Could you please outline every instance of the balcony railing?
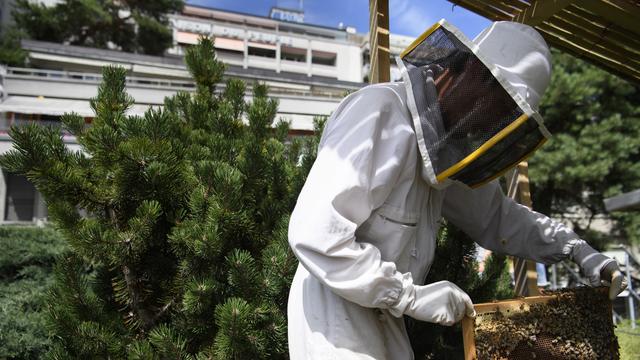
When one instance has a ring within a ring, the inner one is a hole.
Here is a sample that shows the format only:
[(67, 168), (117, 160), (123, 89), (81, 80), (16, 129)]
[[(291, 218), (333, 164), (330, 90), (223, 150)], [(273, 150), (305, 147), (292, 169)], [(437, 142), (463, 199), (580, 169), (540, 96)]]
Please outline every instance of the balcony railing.
[[(49, 70), (29, 68), (7, 67), (7, 76), (18, 77), (41, 78), (51, 80), (65, 80), (85, 82), (98, 83), (102, 81), (102, 74), (80, 72)], [(135, 85), (148, 87), (167, 88), (167, 87), (188, 90), (195, 89), (195, 82), (190, 81), (153, 78), (128, 76), (126, 78), (126, 84), (131, 85)]]
[[(79, 72), (13, 67), (7, 67), (7, 72), (6, 76), (15, 79), (24, 79), (28, 80), (41, 79), (47, 81), (62, 81), (77, 82), (87, 84), (99, 84), (102, 80), (102, 74)], [(195, 83), (191, 81), (142, 77), (126, 76), (126, 84), (130, 85), (163, 90), (170, 89), (189, 91), (195, 91)], [(338, 89), (326, 90), (322, 88), (316, 89), (295, 89), (284, 86), (280, 87), (273, 83), (276, 79), (265, 79), (260, 80), (270, 82), (271, 89), (273, 90), (273, 96), (284, 95), (306, 96), (339, 99), (343, 97), (347, 90), (354, 90), (351, 88), (345, 88), (343, 92)], [(247, 76), (240, 76), (247, 84), (248, 91), (247, 96), (251, 94), (252, 79)], [(225, 89), (225, 84), (223, 83), (218, 86), (220, 90)]]

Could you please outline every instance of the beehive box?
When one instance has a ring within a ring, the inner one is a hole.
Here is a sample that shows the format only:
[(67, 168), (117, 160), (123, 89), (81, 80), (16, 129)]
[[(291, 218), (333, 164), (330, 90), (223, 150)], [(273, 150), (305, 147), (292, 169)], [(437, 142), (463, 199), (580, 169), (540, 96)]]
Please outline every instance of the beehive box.
[(579, 288), (545, 293), (541, 296), (529, 297), (505, 301), (474, 305), (478, 316), (474, 319), (464, 318), (462, 324), (466, 360), (505, 359), (619, 359), (619, 348), (612, 319), (611, 304), (608, 298), (606, 289)]

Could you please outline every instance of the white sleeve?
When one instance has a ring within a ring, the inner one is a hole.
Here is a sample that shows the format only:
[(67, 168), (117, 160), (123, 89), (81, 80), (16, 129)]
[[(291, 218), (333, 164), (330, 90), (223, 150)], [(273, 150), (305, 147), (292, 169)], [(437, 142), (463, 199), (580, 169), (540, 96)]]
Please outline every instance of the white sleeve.
[(373, 210), (382, 205), (397, 181), (403, 165), (411, 149), (416, 146), (406, 108), (394, 90), (384, 86), (370, 86), (348, 96), (334, 113), (325, 128), (316, 160), (298, 199), (289, 224), (289, 242), (294, 253), (304, 267), (321, 282), (339, 296), (365, 307), (387, 308), (396, 305), (403, 290), (412, 283), (410, 275), (397, 272), (395, 263), (382, 261), (380, 251), (374, 245), (356, 240), (355, 231), (369, 217)]
[(443, 206), (443, 216), (466, 233), (475, 241), (485, 248), (501, 253), (528, 259), (547, 264), (555, 263), (570, 256), (575, 245), (584, 242), (569, 228), (563, 224), (517, 203), (512, 199), (504, 195), (497, 181), (495, 181), (476, 189), (470, 189), (458, 184), (453, 184), (446, 189)]

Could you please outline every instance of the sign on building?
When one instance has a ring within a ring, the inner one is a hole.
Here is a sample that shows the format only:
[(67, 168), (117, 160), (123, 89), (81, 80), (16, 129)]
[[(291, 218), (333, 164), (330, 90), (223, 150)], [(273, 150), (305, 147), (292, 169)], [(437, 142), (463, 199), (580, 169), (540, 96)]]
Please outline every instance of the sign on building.
[(302, 23), (304, 22), (304, 12), (282, 8), (272, 7), (270, 13), (270, 18), (282, 21)]

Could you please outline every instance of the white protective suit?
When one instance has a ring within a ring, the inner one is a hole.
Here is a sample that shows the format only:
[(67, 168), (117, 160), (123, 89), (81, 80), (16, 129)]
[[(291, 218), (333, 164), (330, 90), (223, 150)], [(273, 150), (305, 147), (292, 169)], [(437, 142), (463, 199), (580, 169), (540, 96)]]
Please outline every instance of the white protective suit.
[[(460, 309), (451, 308), (452, 298), (461, 294), (447, 284), (437, 283), (422, 287), (433, 259), (440, 219), (443, 217), (464, 231), (482, 246), (488, 249), (549, 264), (570, 257), (579, 263), (583, 261), (575, 252), (579, 247), (591, 261), (593, 251), (568, 228), (507, 198), (496, 181), (473, 190), (455, 183), (443, 189), (433, 188), (423, 177), (425, 165), (418, 149), (418, 140), (407, 102), (407, 94), (403, 83), (370, 85), (346, 97), (326, 124), (315, 163), (302, 190), (290, 221), (289, 232), (290, 245), (300, 262), (290, 291), (288, 309), (289, 346), (291, 359), (414, 359), (402, 316), (406, 314), (421, 320), (449, 324), (461, 319)], [(599, 270), (612, 260), (597, 254), (598, 263), (591, 266), (590, 280), (600, 284)]]
[(504, 196), (496, 181), (474, 190), (456, 184), (439, 191), (431, 187), (420, 177), (421, 160), (418, 154), (417, 142), (406, 103), (406, 94), (402, 83), (369, 86), (349, 96), (343, 101), (326, 126), (317, 157), (291, 218), (289, 236), (291, 247), (300, 261), (291, 289), (288, 309), (290, 354), (293, 359), (414, 359), (402, 318), (394, 315), (394, 309), (410, 291), (413, 283), (421, 285), (433, 260), (436, 236), (441, 215), (464, 231), (485, 248), (546, 263), (554, 263), (568, 256), (570, 240), (579, 238), (570, 230), (543, 215), (533, 212)]

